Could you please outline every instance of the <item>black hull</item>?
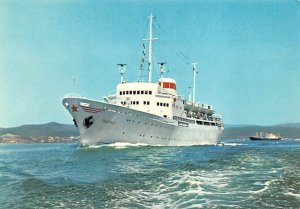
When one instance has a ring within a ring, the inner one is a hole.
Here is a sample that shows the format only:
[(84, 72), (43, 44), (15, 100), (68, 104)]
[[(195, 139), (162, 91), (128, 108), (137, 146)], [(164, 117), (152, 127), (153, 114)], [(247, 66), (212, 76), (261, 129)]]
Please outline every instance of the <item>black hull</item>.
[(256, 141), (260, 140), (264, 140), (273, 141), (276, 140), (274, 141), (279, 140), (283, 139), (279, 137), (277, 138), (267, 138), (255, 137), (253, 136), (248, 138), (250, 138), (250, 140), (258, 140)]

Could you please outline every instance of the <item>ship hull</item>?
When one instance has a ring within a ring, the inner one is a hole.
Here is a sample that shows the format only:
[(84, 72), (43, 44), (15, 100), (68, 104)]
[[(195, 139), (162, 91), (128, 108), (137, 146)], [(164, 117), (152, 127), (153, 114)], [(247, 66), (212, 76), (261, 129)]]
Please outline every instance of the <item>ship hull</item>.
[(114, 143), (117, 142), (140, 143), (152, 145), (179, 146), (206, 145), (210, 145), (217, 144), (223, 131), (223, 127), (192, 124), (181, 126), (178, 121), (161, 117), (148, 113), (135, 110), (120, 106), (92, 100), (77, 98), (64, 98), (63, 104), (73, 117), (79, 129), (81, 140), (81, 145), (83, 146)]

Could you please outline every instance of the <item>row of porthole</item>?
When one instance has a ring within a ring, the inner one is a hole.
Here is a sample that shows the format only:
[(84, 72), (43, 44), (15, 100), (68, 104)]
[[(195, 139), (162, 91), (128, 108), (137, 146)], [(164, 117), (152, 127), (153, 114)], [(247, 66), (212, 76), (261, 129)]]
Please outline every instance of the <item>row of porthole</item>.
[[(167, 128), (171, 129), (171, 127), (165, 126), (160, 125), (161, 128)], [(136, 121), (128, 119), (125, 121), (129, 122), (133, 122), (133, 123)], [(157, 126), (155, 127), (159, 126), (159, 125), (151, 123), (151, 124), (148, 125), (155, 126)], [(141, 122), (140, 121), (136, 122), (140, 124)], [(146, 126), (148, 123), (145, 123)]]
[[(134, 114), (133, 114), (129, 112), (123, 112), (110, 109), (105, 109), (112, 112), (114, 112), (122, 114), (126, 114), (130, 116), (134, 116)], [(135, 115), (136, 116), (141, 118), (145, 118), (149, 119), (150, 118), (148, 118), (144, 116), (142, 116), (138, 114)], [(159, 121), (159, 120), (151, 118), (150, 119), (155, 120)]]
[[(110, 109), (105, 107), (105, 109), (112, 112), (116, 112), (122, 114), (126, 114), (131, 116), (135, 115), (134, 114), (127, 112), (123, 112)], [(140, 115), (136, 114), (136, 116), (142, 118), (147, 118)], [(171, 127), (165, 126), (164, 127), (164, 128), (168, 128), (171, 129)], [(158, 120), (156, 121), (160, 122), (162, 121), (155, 119), (151, 119), (154, 120)], [(130, 122), (132, 120), (128, 119), (126, 120)], [(141, 123), (139, 120), (137, 123)], [(135, 122), (133, 119), (132, 122)], [(147, 125), (147, 123), (144, 124)], [(162, 127), (164, 126), (159, 126)], [(151, 125), (153, 125), (152, 123)]]
[[(167, 140), (173, 140), (175, 139), (165, 137), (160, 138), (162, 139)], [(144, 133), (143, 135), (141, 134), (140, 134), (139, 136), (141, 137), (145, 137)], [(150, 136), (150, 138), (154, 138), (156, 137)], [(156, 139), (159, 139), (160, 137), (157, 136)], [(125, 135), (125, 132), (123, 132), (123, 135)]]

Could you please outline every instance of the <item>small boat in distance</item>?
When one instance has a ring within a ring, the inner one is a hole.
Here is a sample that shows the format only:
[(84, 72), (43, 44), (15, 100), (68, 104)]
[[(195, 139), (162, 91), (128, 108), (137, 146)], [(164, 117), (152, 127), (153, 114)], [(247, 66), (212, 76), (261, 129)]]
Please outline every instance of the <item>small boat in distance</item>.
[(256, 135), (255, 136), (251, 136), (249, 137), (251, 141), (252, 140), (280, 140), (282, 139), (280, 135), (281, 134), (270, 133), (272, 132), (263, 133), (265, 132), (259, 132), (261, 133), (256, 133)]

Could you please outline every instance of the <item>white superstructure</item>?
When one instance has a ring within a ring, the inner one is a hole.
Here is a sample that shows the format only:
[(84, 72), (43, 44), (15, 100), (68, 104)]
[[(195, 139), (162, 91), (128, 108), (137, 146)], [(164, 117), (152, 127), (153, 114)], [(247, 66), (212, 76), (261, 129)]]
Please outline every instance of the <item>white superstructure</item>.
[(148, 77), (148, 82), (125, 82), (123, 76), (125, 72), (125, 64), (119, 64), (120, 68), (121, 81), (117, 86), (115, 94), (105, 97), (103, 101), (99, 101), (91, 100), (72, 95), (66, 96), (63, 100), (63, 104), (73, 117), (75, 125), (78, 126), (81, 137), (81, 143), (83, 146), (107, 143), (122, 142), (136, 143), (155, 144), (174, 146), (186, 146), (195, 145), (214, 144), (218, 143), (219, 138), (223, 131), (223, 124), (220, 116), (215, 115), (212, 106), (199, 103), (195, 101), (195, 95), (196, 63), (193, 63), (194, 78), (193, 83), (193, 99), (186, 101), (177, 93), (175, 80), (171, 78), (167, 78), (163, 77), (164, 67), (164, 63), (160, 63), (161, 65), (160, 79), (156, 82), (152, 82), (152, 41), (155, 39), (152, 35), (152, 20), (153, 16), (151, 14), (150, 19), (150, 29), (149, 40)]

